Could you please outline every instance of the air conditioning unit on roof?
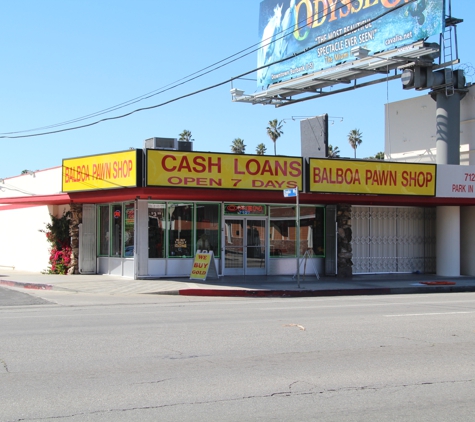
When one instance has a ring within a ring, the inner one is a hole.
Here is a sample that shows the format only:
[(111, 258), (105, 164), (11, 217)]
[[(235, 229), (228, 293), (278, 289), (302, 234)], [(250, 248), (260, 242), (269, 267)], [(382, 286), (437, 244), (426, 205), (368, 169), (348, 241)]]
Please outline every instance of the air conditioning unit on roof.
[(177, 140), (174, 138), (166, 138), (154, 137), (152, 138), (146, 139), (144, 142), (144, 149), (157, 149), (172, 150), (176, 150), (177, 148)]

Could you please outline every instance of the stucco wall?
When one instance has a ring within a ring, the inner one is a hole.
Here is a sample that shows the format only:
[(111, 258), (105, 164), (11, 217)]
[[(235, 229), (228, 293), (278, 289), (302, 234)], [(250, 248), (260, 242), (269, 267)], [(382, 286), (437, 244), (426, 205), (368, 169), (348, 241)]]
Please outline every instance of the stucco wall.
[[(419, 96), (406, 100), (390, 103), (385, 106), (385, 154), (387, 159), (393, 161), (432, 163), (436, 163), (436, 103), (426, 91), (426, 95)], [(466, 95), (461, 102), (461, 119), (460, 138), (461, 152), (460, 165), (475, 165), (475, 85), (472, 85)]]
[[(68, 210), (70, 206), (43, 206), (25, 207), (19, 206), (13, 209), (8, 209), (0, 204), (0, 272), (2, 267), (13, 267), (18, 270), (40, 272), (48, 268), (49, 250), (49, 245), (44, 234), (39, 231), (44, 230), (46, 225), (51, 222), (50, 214), (60, 217), (64, 210)], [(61, 192), (61, 166), (51, 169), (35, 172), (35, 176), (27, 174), (4, 179), (0, 184), (0, 199), (11, 197), (56, 194)]]

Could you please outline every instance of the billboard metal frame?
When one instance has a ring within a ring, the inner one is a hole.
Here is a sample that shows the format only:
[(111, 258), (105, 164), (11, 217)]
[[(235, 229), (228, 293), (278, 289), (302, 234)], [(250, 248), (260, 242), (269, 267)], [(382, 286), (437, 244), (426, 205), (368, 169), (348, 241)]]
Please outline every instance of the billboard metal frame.
[[(234, 87), (231, 92), (233, 102), (241, 102), (255, 104), (272, 105), (279, 107), (295, 103), (351, 90), (378, 83), (400, 78), (401, 74), (396, 71), (416, 65), (432, 65), (434, 58), (438, 57), (440, 49), (439, 44), (420, 41), (408, 46), (357, 59), (353, 61), (287, 81), (271, 85), (267, 90), (248, 95)], [(441, 64), (433, 67), (433, 69), (443, 68), (460, 62), (457, 58), (451, 62)], [(373, 78), (379, 75), (386, 75), (382, 78)], [(331, 86), (332, 90), (325, 90)], [(370, 76), (374, 79), (368, 80)]]
[[(448, 14), (444, 15), (445, 20), (440, 36), (439, 43), (434, 42), (430, 43), (425, 39), (372, 54), (361, 45), (352, 48), (350, 56), (346, 62), (340, 63), (300, 76), (270, 84), (264, 89), (247, 95), (243, 90), (231, 86), (232, 101), (254, 104), (269, 105), (279, 107), (352, 90), (363, 87), (401, 78), (402, 72), (406, 69), (412, 69), (416, 67), (428, 67), (434, 70), (450, 67), (460, 63), (457, 52), (457, 43), (455, 31), (455, 57), (451, 54), (446, 54), (448, 49), (452, 51), (451, 41), (446, 45), (445, 39), (448, 35), (452, 39), (452, 27), (456, 30), (456, 25), (463, 21), (451, 18), (451, 0), (445, 0), (444, 8), (448, 5)], [(291, 64), (295, 60), (291, 56), (278, 61), (278, 63), (289, 60)], [(306, 50), (292, 55), (297, 56), (301, 54), (306, 55)], [(416, 1), (411, 0), (407, 5)], [(321, 0), (323, 5), (326, 0)], [(257, 72), (263, 68), (259, 67)], [(273, 66), (274, 62), (268, 65)]]

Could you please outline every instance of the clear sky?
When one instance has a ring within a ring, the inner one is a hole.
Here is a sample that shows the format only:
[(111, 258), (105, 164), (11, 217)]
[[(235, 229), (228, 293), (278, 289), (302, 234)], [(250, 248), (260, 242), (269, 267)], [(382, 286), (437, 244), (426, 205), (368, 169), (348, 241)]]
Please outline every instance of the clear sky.
[[(253, 53), (204, 76), (159, 94), (161, 89), (197, 71), (258, 43), (259, 0), (184, 0), (176, 1), (154, 0), (5, 0), (0, 3), (1, 25), (0, 133), (21, 132), (7, 136), (33, 134), (91, 123), (106, 117), (118, 116), (140, 108), (156, 105), (224, 81), (256, 68), (257, 53)], [(0, 138), (0, 178), (15, 176), (23, 170), (45, 169), (61, 165), (62, 159), (144, 147), (144, 139), (152, 137), (177, 137), (185, 128), (193, 133), (195, 151), (229, 152), (233, 138), (243, 138), (247, 153), (254, 154), (258, 143), (265, 143), (268, 154), (273, 154), (273, 145), (266, 132), (269, 119), (285, 119), (284, 134), (277, 142), (277, 155), (300, 155), (300, 124), (298, 119), (292, 121), (292, 116), (314, 116), (328, 113), (330, 117), (330, 144), (338, 146), (343, 157), (354, 157), (346, 138), (351, 129), (359, 129), (363, 134), (363, 142), (356, 153), (358, 158), (368, 157), (384, 150), (384, 104), (427, 93), (402, 90), (400, 80), (279, 108), (231, 102), (231, 83), (160, 107), (135, 113), (127, 117), (97, 124), (86, 128), (47, 135), (12, 139)], [(473, 0), (452, 0), (452, 15), (465, 21), (458, 26), (459, 54), (462, 64), (475, 66), (475, 50), (473, 46), (473, 29), (475, 22)], [(96, 113), (140, 97), (148, 93), (158, 94), (128, 106), (65, 126), (52, 126)], [(233, 86), (252, 94), (256, 89), (256, 81), (240, 80), (233, 82)], [(468, 81), (474, 82), (473, 71)], [(50, 127), (28, 132), (22, 131)]]

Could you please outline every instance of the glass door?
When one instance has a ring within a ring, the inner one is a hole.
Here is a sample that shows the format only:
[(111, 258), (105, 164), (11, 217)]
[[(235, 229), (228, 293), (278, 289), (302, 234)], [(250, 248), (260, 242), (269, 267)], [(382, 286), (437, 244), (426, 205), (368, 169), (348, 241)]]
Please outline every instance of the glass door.
[(241, 217), (243, 218), (225, 218), (224, 243), (224, 265), (223, 274), (228, 275), (266, 275), (266, 219), (252, 218)]

